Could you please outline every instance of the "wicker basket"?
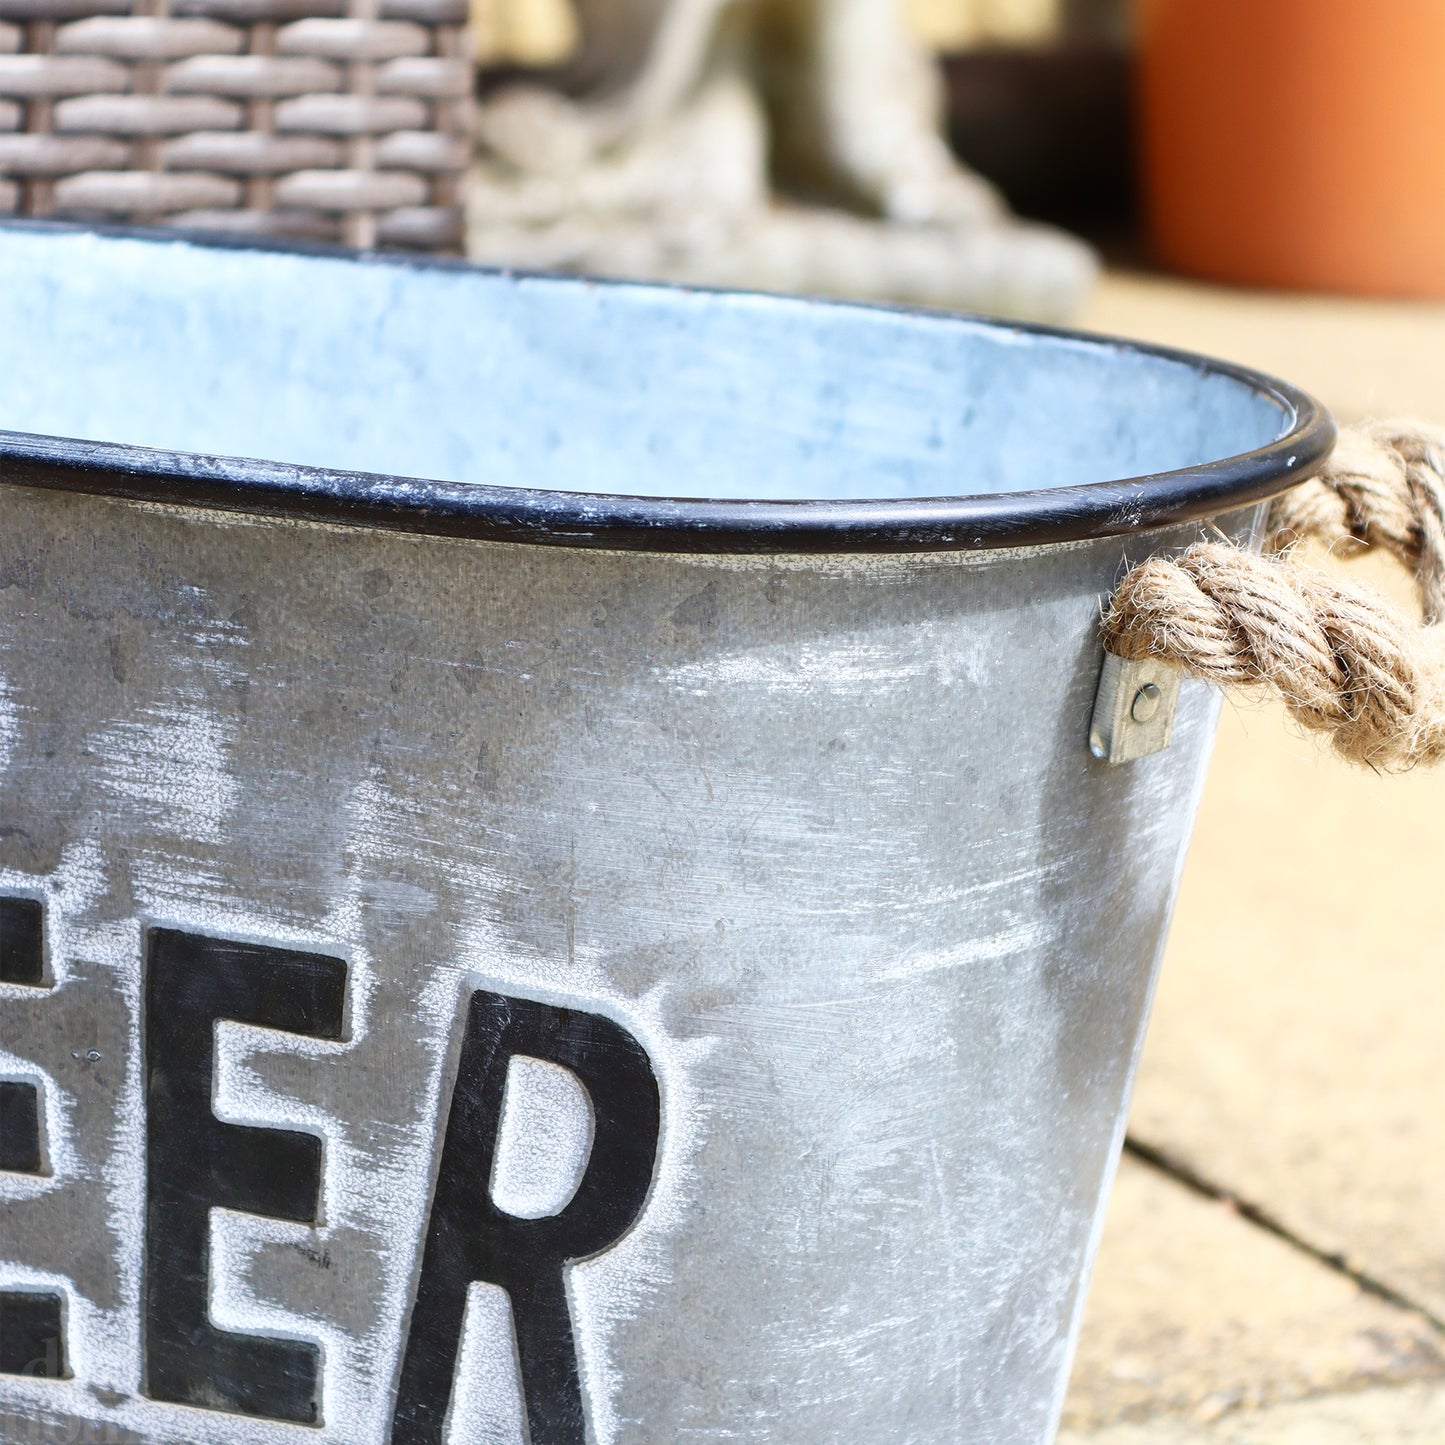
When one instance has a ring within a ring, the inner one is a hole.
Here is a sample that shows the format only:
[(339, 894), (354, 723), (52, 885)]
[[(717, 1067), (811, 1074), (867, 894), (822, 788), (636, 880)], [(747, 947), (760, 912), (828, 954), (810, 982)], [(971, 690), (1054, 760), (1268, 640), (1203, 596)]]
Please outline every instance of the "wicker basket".
[(462, 0), (0, 0), (0, 212), (291, 236), (433, 250), (459, 249), (462, 241), (461, 175), (467, 163), (472, 76)]

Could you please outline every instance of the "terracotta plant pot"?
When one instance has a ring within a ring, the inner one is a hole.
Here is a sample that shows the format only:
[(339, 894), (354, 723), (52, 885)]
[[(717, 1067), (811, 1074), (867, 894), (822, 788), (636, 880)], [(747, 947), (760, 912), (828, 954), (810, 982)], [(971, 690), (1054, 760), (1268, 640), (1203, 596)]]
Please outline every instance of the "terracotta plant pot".
[(1445, 0), (1140, 0), (1142, 150), (1146, 206), (1156, 254), (1163, 263), (1188, 272), (1236, 282), (1382, 295), (1445, 298)]

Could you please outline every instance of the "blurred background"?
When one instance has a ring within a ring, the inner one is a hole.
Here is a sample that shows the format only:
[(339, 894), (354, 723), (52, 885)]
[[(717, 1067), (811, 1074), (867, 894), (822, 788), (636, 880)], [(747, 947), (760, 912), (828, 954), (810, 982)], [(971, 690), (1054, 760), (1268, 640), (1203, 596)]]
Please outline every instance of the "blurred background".
[[(470, 0), (481, 83), (480, 162), (471, 179), (470, 251), (485, 260), (517, 256), (577, 269), (949, 304), (1051, 320), (1074, 318), (1090, 292), (1091, 267), (1063, 231), (1084, 236), (1102, 260), (1127, 269), (1148, 265), (1237, 284), (1445, 300), (1445, 14), (1439, 0), (806, 0)], [(979, 198), (990, 186), (1003, 206), (989, 215)]]

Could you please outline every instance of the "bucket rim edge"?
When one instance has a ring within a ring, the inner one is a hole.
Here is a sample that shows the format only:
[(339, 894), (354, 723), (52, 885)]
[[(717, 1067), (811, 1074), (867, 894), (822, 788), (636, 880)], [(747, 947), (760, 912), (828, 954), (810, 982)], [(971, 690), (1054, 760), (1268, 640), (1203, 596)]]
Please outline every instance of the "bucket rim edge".
[[(866, 499), (724, 499), (645, 497), (455, 482), (0, 430), (0, 485), (56, 490), (125, 500), (457, 538), (599, 549), (695, 553), (829, 553), (979, 551), (1085, 541), (1180, 525), (1262, 502), (1318, 473), (1335, 445), (1336, 426), (1328, 410), (1305, 390), (1256, 369), (1178, 348), (1076, 329), (928, 308), (825, 298), (767, 295), (770, 302), (920, 316), (1149, 356), (1242, 384), (1280, 406), (1286, 429), (1272, 441), (1250, 451), (1164, 472), (1062, 487), (976, 495)], [(563, 286), (611, 287), (727, 295), (759, 294), (688, 285), (551, 274), (478, 265), (458, 258), (359, 250), (316, 243), (5, 217), (0, 230), (93, 235), (207, 249), (292, 254), (344, 262), (482, 274)]]

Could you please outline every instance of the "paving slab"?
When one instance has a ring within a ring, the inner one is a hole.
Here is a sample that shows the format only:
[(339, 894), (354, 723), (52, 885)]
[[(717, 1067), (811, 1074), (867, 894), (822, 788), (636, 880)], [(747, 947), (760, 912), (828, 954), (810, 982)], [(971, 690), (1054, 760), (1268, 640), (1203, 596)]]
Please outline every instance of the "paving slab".
[(1385, 1383), (1445, 1378), (1445, 1338), (1419, 1315), (1379, 1299), (1213, 1200), (1201, 1198), (1166, 1176), (1126, 1155), (1121, 1165), (1086, 1313), (1064, 1418), (1066, 1428), (1079, 1429), (1174, 1414), (1198, 1424), (1234, 1412), (1333, 1391), (1356, 1390)]
[(1445, 305), (1254, 291), (1135, 272), (1107, 272), (1077, 321), (1086, 328), (1183, 347), (1262, 368), (1312, 391), (1348, 421), (1372, 414), (1420, 415), (1445, 422)]
[[(1185, 876), (1135, 1099), (1131, 1132), (1195, 1174), (1259, 1208), (1293, 1235), (1445, 1319), (1445, 770), (1386, 779), (1346, 767), (1290, 729), (1278, 707), (1248, 702), (1227, 707)], [(1445, 423), (1445, 307), (1259, 294), (1140, 275), (1110, 275), (1097, 293), (1083, 324), (1222, 355), (1274, 371), (1316, 392), (1344, 421), (1368, 414), (1418, 414)], [(1248, 1400), (1293, 1386), (1278, 1354), (1254, 1343), (1230, 1352), (1216, 1317), (1238, 1288), (1219, 1251), (1180, 1249), (1169, 1237), (1176, 1208), (1142, 1209), (1126, 1169), (1110, 1215), (1070, 1403), (1074, 1423), (1120, 1418), (1137, 1409), (1168, 1409), (1169, 1389), (1148, 1381), (1181, 1370), (1195, 1381), (1177, 1394), (1187, 1415), (1205, 1384)], [(1345, 1358), (1337, 1321), (1291, 1317), (1290, 1339), (1302, 1362), (1294, 1383), (1325, 1379)], [(1445, 1407), (1432, 1394), (1422, 1435), (1396, 1422), (1339, 1438), (1445, 1441)], [(1392, 567), (1369, 559), (1347, 570), (1409, 602), (1409, 588)], [(1131, 1386), (1105, 1358), (1127, 1359), (1129, 1340), (1141, 1379)], [(1259, 1308), (1268, 1319), (1278, 1282), (1262, 1275)], [(1179, 1427), (1178, 1441), (1245, 1439)], [(1248, 1224), (1236, 1219), (1238, 1248), (1252, 1257)], [(1150, 1442), (1174, 1441), (1161, 1420)], [(1334, 1440), (1303, 1433), (1258, 1439)]]
[(1131, 1116), (1132, 1133), (1223, 1189), (1268, 1213), (1290, 1232), (1445, 1319), (1445, 770), (1389, 778), (1347, 768), (1288, 731), (1274, 709), (1227, 708), (1179, 900)]
[[(1386, 779), (1346, 766), (1291, 732), (1277, 706), (1227, 708), (1184, 881), (1134, 1107), (1132, 1130), (1214, 1183), (1267, 1210), (1285, 1226), (1445, 1318), (1445, 887), (1445, 769)], [(1445, 423), (1445, 306), (1264, 294), (1148, 276), (1106, 276), (1086, 320), (1091, 324), (1223, 354), (1280, 372), (1317, 391), (1340, 415), (1415, 413)], [(1409, 602), (1409, 591), (1396, 569), (1372, 559), (1345, 569)]]
[(1212, 1424), (1187, 1420), (1157, 1420), (1145, 1425), (1122, 1425), (1098, 1431), (1067, 1431), (1059, 1436), (1058, 1445), (1438, 1445), (1445, 1440), (1445, 1388), (1433, 1385), (1376, 1390), (1290, 1404), (1253, 1413), (1228, 1416)]

